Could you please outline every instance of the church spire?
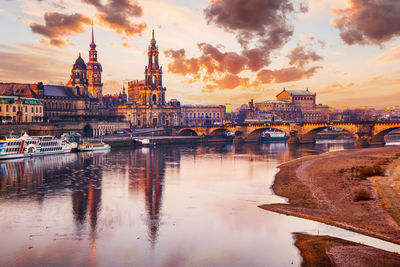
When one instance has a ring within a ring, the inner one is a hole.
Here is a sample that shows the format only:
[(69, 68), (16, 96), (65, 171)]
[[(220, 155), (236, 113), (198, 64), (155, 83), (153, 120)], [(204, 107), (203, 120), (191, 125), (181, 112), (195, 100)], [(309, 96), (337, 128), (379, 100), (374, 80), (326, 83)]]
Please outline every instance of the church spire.
[(96, 44), (94, 42), (94, 35), (93, 24), (93, 20), (92, 23), (92, 41), (90, 45), (90, 46), (93, 51), (96, 47)]
[(156, 41), (154, 35), (154, 28), (152, 31), (152, 37), (151, 44), (154, 45), (156, 44)]

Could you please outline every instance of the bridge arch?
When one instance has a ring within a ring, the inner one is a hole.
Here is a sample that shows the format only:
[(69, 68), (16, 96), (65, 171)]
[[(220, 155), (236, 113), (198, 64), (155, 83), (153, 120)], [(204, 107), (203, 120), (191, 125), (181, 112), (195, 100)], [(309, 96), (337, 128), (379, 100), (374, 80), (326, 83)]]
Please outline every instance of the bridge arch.
[(229, 132), (229, 130), (225, 128), (217, 128), (219, 129), (212, 130), (210, 134), (208, 135), (213, 136), (220, 136), (225, 135), (226, 132)]
[(198, 136), (198, 134), (195, 130), (187, 128), (183, 129), (182, 129), (178, 131), (177, 135), (180, 136)]
[(380, 145), (385, 144), (385, 136), (391, 132), (397, 129), (400, 129), (400, 124), (399, 126), (395, 126), (391, 127), (389, 125), (389, 128), (382, 130), (379, 132), (375, 134), (371, 137), (370, 144), (373, 145)]
[(353, 136), (356, 141), (359, 137), (357, 134), (356, 129), (353, 129), (353, 127), (349, 128), (350, 127), (346, 127), (334, 125), (326, 125), (324, 126), (317, 126), (317, 127), (307, 131), (301, 138), (301, 142), (304, 143), (314, 143), (316, 135), (326, 129), (334, 128), (338, 128), (343, 130), (349, 133)]
[(258, 141), (259, 137), (260, 137), (261, 133), (267, 130), (275, 130), (283, 132), (285, 132), (289, 137), (290, 133), (286, 131), (279, 128), (275, 128), (272, 126), (264, 126), (266, 127), (262, 127), (252, 130), (246, 137), (246, 141), (248, 141), (253, 142)]

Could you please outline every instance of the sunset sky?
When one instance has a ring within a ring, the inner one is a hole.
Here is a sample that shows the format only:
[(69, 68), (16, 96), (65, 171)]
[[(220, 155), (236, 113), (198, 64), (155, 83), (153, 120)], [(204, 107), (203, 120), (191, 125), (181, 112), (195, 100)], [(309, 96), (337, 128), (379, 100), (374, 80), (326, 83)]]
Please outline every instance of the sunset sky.
[(400, 1), (394, 0), (202, 0), (0, 0), (0, 82), (10, 82), (64, 84), (68, 82), (72, 64), (80, 53), (87, 62), (91, 33), (91, 21), (93, 20), (99, 60), (103, 67), (104, 94), (120, 92), (123, 81), (143, 79), (145, 66), (147, 62), (146, 50), (151, 38), (151, 30), (155, 29), (155, 36), (160, 49), (160, 60), (164, 73), (163, 83), (167, 88), (167, 99), (177, 98), (184, 104), (218, 104), (231, 103), (235, 105), (246, 103), (253, 98), (256, 102), (272, 99), (283, 89), (308, 89), (317, 93), (317, 102), (337, 107), (348, 107), (362, 106), (381, 107), (400, 104)]

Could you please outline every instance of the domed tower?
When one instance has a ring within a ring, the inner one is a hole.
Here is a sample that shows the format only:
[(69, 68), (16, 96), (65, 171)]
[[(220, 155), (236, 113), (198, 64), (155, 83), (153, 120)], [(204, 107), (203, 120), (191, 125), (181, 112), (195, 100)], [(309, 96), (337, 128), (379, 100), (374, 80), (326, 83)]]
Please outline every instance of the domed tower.
[(154, 37), (154, 29), (152, 32), (152, 39), (149, 46), (148, 51), (148, 65), (145, 69), (145, 84), (148, 89), (150, 89), (150, 97), (146, 99), (146, 105), (165, 105), (165, 93), (166, 89), (162, 85), (162, 67), (159, 66), (159, 62), (158, 58), (159, 54), (159, 50)]
[(80, 52), (78, 57), (73, 65), (72, 71), (71, 74), (71, 85), (74, 89), (74, 94), (79, 95), (86, 95), (86, 90), (88, 83), (87, 76), (87, 72), (86, 65), (84, 61), (81, 57), (81, 56)]
[(101, 65), (97, 60), (97, 56), (96, 45), (94, 42), (93, 23), (92, 25), (92, 42), (90, 45), (89, 58), (89, 62), (88, 60), (87, 65), (88, 89), (89, 93), (93, 95), (96, 98), (102, 99), (102, 87), (103, 85), (101, 81), (102, 66)]

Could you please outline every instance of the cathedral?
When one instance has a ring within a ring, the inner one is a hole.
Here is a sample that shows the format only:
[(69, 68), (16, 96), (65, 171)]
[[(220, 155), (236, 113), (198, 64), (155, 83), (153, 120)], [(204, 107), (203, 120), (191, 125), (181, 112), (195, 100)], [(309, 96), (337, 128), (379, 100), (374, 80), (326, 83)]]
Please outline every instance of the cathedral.
[(148, 48), (148, 64), (145, 68), (145, 76), (144, 80), (135, 80), (128, 83), (128, 104), (122, 108), (124, 108), (125, 119), (128, 120), (133, 127), (155, 127), (178, 126), (180, 123), (180, 103), (176, 100), (172, 100), (167, 103), (165, 99), (166, 88), (163, 87), (162, 74), (162, 68), (159, 64), (159, 50), (154, 35), (154, 29), (152, 35), (152, 39)]
[(102, 65), (97, 61), (97, 57), (96, 44), (94, 43), (94, 39), (93, 24), (92, 27), (92, 41), (90, 45), (89, 60), (86, 65), (80, 54), (72, 68), (71, 78), (66, 87), (72, 87), (74, 91), (75, 95), (80, 95), (85, 96), (89, 95), (97, 99), (101, 102), (102, 96), (102, 87), (103, 85), (101, 81)]

